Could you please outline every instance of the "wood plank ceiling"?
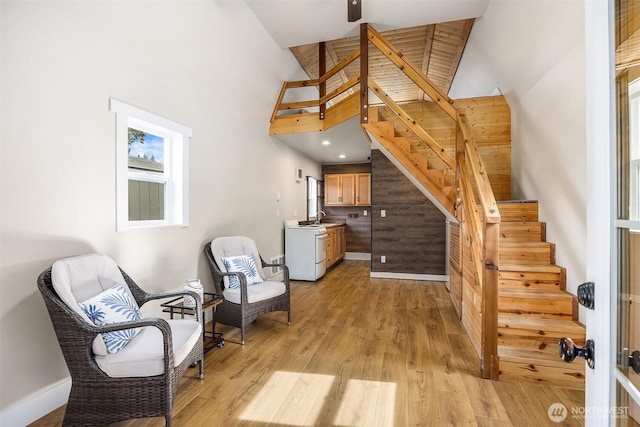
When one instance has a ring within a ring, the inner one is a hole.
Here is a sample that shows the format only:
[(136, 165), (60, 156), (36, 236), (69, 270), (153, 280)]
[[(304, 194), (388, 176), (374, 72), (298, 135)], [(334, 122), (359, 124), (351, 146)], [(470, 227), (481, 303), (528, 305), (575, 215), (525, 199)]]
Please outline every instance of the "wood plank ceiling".
[[(445, 93), (449, 91), (472, 27), (474, 19), (469, 19), (381, 32), (401, 52)], [(398, 103), (415, 102), (429, 98), (415, 85), (378, 50), (369, 43), (369, 75)], [(359, 36), (325, 42), (326, 60), (326, 71), (330, 70), (333, 66), (360, 47)], [(312, 80), (318, 78), (318, 42), (289, 48)], [(327, 94), (360, 73), (360, 63), (358, 59), (328, 81), (326, 90)], [(375, 105), (381, 103), (370, 91), (370, 104)], [(349, 93), (359, 89), (356, 85)], [(336, 102), (343, 98), (336, 98)]]

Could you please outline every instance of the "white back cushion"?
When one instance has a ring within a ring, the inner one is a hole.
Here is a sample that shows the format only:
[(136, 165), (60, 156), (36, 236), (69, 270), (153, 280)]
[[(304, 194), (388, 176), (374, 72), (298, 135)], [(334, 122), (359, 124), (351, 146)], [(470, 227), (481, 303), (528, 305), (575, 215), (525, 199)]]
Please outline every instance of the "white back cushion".
[[(263, 270), (258, 251), (254, 241), (251, 238), (243, 236), (228, 236), (226, 237), (219, 237), (215, 239), (210, 243), (213, 256), (219, 269), (223, 272), (227, 271), (222, 261), (222, 258), (227, 257), (253, 254), (257, 270), (260, 276), (263, 280), (267, 280)], [(224, 277), (224, 281), (225, 289), (229, 287), (228, 277)]]
[[(52, 285), (59, 296), (71, 309), (77, 313), (88, 323), (93, 325), (93, 323), (80, 307), (79, 303), (97, 295), (108, 289), (115, 283), (121, 284), (134, 300), (117, 265), (111, 258), (101, 254), (88, 254), (56, 261), (52, 267)], [(100, 355), (107, 355), (107, 349), (100, 334), (93, 343), (93, 352)]]

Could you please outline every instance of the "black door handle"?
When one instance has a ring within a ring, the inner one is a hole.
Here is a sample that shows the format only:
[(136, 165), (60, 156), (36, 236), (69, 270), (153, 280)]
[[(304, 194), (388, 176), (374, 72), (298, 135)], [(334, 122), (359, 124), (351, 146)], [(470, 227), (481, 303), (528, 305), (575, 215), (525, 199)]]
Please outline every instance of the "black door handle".
[[(572, 339), (567, 337), (562, 337), (559, 342), (559, 353), (561, 357), (565, 362), (570, 363), (574, 361), (577, 357), (581, 357), (585, 359), (589, 367), (593, 369), (595, 365), (595, 344), (593, 340), (587, 340), (585, 347), (580, 347), (576, 346)], [(640, 371), (640, 351), (638, 354), (639, 369)]]
[(595, 303), (595, 291), (593, 282), (586, 282), (578, 286), (577, 291), (577, 298), (579, 303), (585, 307), (589, 309), (594, 309)]

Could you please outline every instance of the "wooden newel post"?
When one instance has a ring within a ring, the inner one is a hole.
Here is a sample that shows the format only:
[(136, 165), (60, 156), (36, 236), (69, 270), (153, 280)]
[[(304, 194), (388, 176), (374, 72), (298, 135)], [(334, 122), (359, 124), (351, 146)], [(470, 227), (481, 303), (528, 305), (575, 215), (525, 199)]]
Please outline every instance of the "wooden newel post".
[(483, 294), (482, 319), (483, 324), (482, 331), (482, 353), (481, 368), (483, 378), (495, 380), (499, 380), (498, 335), (498, 287), (499, 265), (498, 259), (499, 255), (499, 241), (500, 227), (499, 223), (486, 223), (485, 227), (484, 246), (484, 258), (485, 264), (483, 274), (483, 286), (482, 290)]
[(368, 48), (368, 24), (364, 23), (360, 25), (360, 124), (368, 124)]
[[(326, 94), (326, 80), (322, 78), (326, 72), (326, 55), (325, 42), (319, 42), (318, 61), (319, 73), (318, 77), (320, 81), (319, 86), (319, 98), (321, 101)], [(326, 109), (326, 102), (321, 102), (319, 106), (319, 119), (324, 120)]]

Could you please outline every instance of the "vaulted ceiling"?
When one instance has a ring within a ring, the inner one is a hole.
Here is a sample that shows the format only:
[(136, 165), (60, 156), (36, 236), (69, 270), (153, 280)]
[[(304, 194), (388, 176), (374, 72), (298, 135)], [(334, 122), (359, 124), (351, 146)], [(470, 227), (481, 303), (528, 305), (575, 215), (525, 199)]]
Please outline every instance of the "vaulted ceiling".
[[(404, 57), (416, 66), (441, 89), (446, 93), (450, 88), (475, 19), (465, 19), (456, 21), (392, 30), (381, 32), (391, 43), (403, 53)], [(414, 102), (427, 99), (422, 91), (414, 84), (377, 49), (369, 49), (369, 75), (398, 103)], [(327, 71), (361, 46), (359, 36), (355, 36), (324, 42)], [(311, 79), (319, 78), (319, 43), (312, 43), (290, 48), (293, 54)], [(360, 73), (360, 63), (359, 59), (350, 64), (341, 72), (327, 81), (327, 92), (330, 92)], [(370, 102), (374, 104), (379, 103), (373, 96)]]
[[(360, 46), (359, 35), (360, 24), (368, 23), (390, 40), (410, 61), (420, 69), (445, 92), (449, 92), (476, 18), (482, 17), (491, 0), (362, 0), (362, 18), (356, 22), (347, 22), (347, 2), (343, 0), (244, 0), (278, 45), (291, 51), (310, 78), (318, 78), (318, 46), (321, 41), (325, 42), (326, 71)], [(321, 163), (366, 162), (371, 148), (369, 142), (364, 136), (357, 119), (353, 119), (325, 132), (288, 135), (279, 135), (274, 137)], [(369, 54), (369, 75), (397, 102), (401, 103), (424, 100), (425, 96), (405, 75), (394, 66), (378, 51), (370, 45)], [(359, 73), (359, 60), (355, 60), (342, 72), (328, 80), (326, 91), (328, 93)], [(370, 93), (369, 103), (375, 104), (380, 102)], [(319, 145), (322, 140), (332, 140), (329, 147)], [(346, 158), (339, 160), (338, 154), (345, 154)]]

